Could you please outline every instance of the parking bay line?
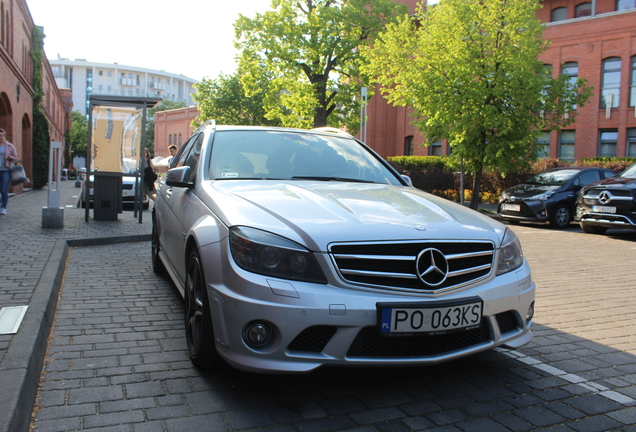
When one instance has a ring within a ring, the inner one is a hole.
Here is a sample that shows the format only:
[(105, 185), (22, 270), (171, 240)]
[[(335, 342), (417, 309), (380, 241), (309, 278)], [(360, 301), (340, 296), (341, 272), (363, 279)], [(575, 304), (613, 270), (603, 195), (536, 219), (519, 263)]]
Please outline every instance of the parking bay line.
[(493, 350), (504, 354), (521, 362), (534, 367), (552, 375), (582, 387), (590, 391), (623, 405), (630, 406), (636, 404), (636, 400), (608, 388), (602, 385), (593, 382), (577, 375), (568, 373), (562, 370), (544, 363), (539, 360), (514, 350), (498, 347)]

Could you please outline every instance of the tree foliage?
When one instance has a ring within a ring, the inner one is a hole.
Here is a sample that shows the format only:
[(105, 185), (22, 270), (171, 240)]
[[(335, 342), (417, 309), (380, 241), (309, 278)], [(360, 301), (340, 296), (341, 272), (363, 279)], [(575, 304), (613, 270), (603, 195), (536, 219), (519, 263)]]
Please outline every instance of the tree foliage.
[(166, 99), (162, 101), (156, 105), (152, 108), (148, 109), (147, 113), (146, 128), (145, 143), (145, 147), (152, 155), (154, 152), (154, 143), (155, 133), (154, 120), (154, 116), (156, 112), (169, 110), (182, 108), (186, 106), (186, 102), (178, 102)]
[(267, 81), (262, 82), (263, 87), (247, 96), (238, 74), (228, 75), (220, 74), (216, 79), (205, 78), (194, 86), (197, 91), (193, 96), (201, 115), (194, 121), (198, 125), (210, 119), (214, 119), (218, 124), (243, 125), (264, 125), (277, 126), (282, 123), (277, 119), (270, 120), (266, 118), (263, 100), (267, 86)]
[(378, 32), (398, 15), (406, 12), (406, 7), (392, 0), (272, 0), (272, 9), (251, 19), (241, 15), (235, 24), (236, 46), (241, 52), (239, 64), (243, 74), (240, 78), (249, 96), (261, 91), (263, 81), (268, 83), (263, 101), (267, 119), (280, 119), (283, 125), (297, 127), (348, 126), (349, 130), (357, 130), (359, 124), (357, 96), (361, 87), (368, 84), (359, 79), (359, 47), (371, 43)]
[(574, 105), (583, 105), (589, 98), (591, 90), (583, 80), (574, 83), (562, 75), (553, 78), (550, 70), (537, 59), (549, 43), (542, 39), (543, 26), (534, 14), (539, 6), (538, 0), (444, 0), (434, 7), (419, 7), (415, 18), (402, 18), (379, 36), (373, 48), (362, 52), (369, 64), (363, 70), (374, 77), (383, 85), (382, 91), (393, 104), (414, 107), (416, 119), (413, 123), (432, 141), (438, 138), (448, 139), (455, 156), (463, 158), (468, 169), (474, 173), (471, 207), (477, 208), (482, 171), (497, 170), (504, 174), (534, 160), (535, 138), (543, 131), (556, 130), (574, 121), (577, 112), (569, 113)]
[(67, 145), (72, 153), (73, 153), (77, 156), (84, 157), (86, 156), (88, 141), (88, 121), (86, 116), (77, 111), (73, 111), (71, 114), (71, 127), (69, 139)]
[(33, 119), (32, 144), (32, 184), (34, 189), (40, 189), (48, 184), (50, 139), (49, 130), (49, 123), (40, 106), (44, 95), (42, 84), (42, 64), (44, 57), (43, 45), (45, 36), (41, 27), (34, 26), (32, 32), (32, 48), (29, 53), (33, 62), (33, 67), (32, 84), (34, 92), (32, 113)]

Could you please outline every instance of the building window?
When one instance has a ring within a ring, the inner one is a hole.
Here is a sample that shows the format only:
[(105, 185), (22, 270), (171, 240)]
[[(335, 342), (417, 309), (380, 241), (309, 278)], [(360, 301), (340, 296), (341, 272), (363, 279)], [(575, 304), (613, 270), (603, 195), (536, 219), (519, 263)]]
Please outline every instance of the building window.
[(108, 71), (107, 74), (108, 77), (111, 77), (112, 76), (112, 72), (110, 71)]
[(567, 8), (565, 7), (558, 7), (560, 8), (556, 8), (551, 11), (551, 22), (561, 21), (562, 20), (566, 20), (567, 18)]
[(172, 136), (170, 133), (169, 138), (169, 146), (173, 145), (172, 144)]
[(633, 56), (631, 60), (630, 81), (630, 86), (629, 107), (636, 107), (636, 56)]
[(103, 71), (101, 70), (98, 71), (98, 76), (103, 76)]
[(636, 128), (629, 128), (631, 129), (627, 129), (627, 135), (626, 156), (629, 157), (636, 157)]
[(575, 18), (590, 16), (592, 15), (592, 3), (590, 2), (584, 2), (586, 3), (581, 3), (575, 7)]
[(431, 143), (430, 148), (430, 155), (435, 156), (441, 156), (442, 154), (442, 150), (441, 141), (442, 140), (438, 139)]
[(548, 158), (550, 154), (550, 132), (542, 132), (540, 136), (536, 138), (535, 143), (536, 143), (535, 152), (536, 157), (540, 159)]
[(405, 156), (411, 156), (414, 154), (414, 150), (413, 141), (414, 137), (412, 136), (408, 136), (405, 138), (404, 147), (404, 152)]
[(636, 0), (616, 0), (616, 9), (614, 10), (618, 11), (632, 9), (636, 8)]
[(603, 73), (602, 77), (601, 102), (601, 108), (606, 108), (608, 105), (612, 108), (617, 108), (619, 105), (619, 96), (621, 72), (621, 59), (614, 57), (603, 61), (602, 71)]
[(178, 146), (180, 147), (182, 144), (182, 134), (179, 134)]
[(561, 131), (559, 138), (559, 159), (571, 162), (574, 162), (575, 148), (575, 131)]
[[(562, 71), (562, 74), (567, 76), (569, 80), (570, 84), (570, 88), (576, 88), (578, 77), (578, 62), (569, 62), (564, 64)], [(571, 110), (576, 110), (577, 106), (573, 104)]]
[(617, 140), (618, 136), (618, 132), (614, 130), (615, 131), (601, 131), (599, 139), (599, 146), (598, 155), (601, 157), (616, 157)]

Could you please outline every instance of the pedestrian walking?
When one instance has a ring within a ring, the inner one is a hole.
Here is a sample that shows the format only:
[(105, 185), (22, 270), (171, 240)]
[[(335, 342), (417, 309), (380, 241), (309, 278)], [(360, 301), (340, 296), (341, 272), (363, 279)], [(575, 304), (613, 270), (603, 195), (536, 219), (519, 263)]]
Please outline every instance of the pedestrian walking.
[(8, 191), (11, 178), (10, 167), (19, 159), (15, 147), (10, 142), (6, 141), (6, 131), (0, 128), (0, 192), (2, 195), (0, 209), (0, 215), (7, 215), (8, 195)]

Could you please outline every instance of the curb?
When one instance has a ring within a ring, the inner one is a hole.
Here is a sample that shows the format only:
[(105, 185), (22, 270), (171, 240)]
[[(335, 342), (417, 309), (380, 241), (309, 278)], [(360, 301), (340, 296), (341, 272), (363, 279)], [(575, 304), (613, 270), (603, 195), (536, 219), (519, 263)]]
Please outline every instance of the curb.
[(26, 315), (5, 356), (0, 376), (0, 432), (28, 432), (31, 422), (31, 417), (37, 394), (40, 379), (48, 346), (48, 340), (54, 320), (58, 298), (65, 272), (69, 247), (106, 245), (121, 243), (151, 241), (151, 234), (69, 240), (57, 240), (34, 291)]

